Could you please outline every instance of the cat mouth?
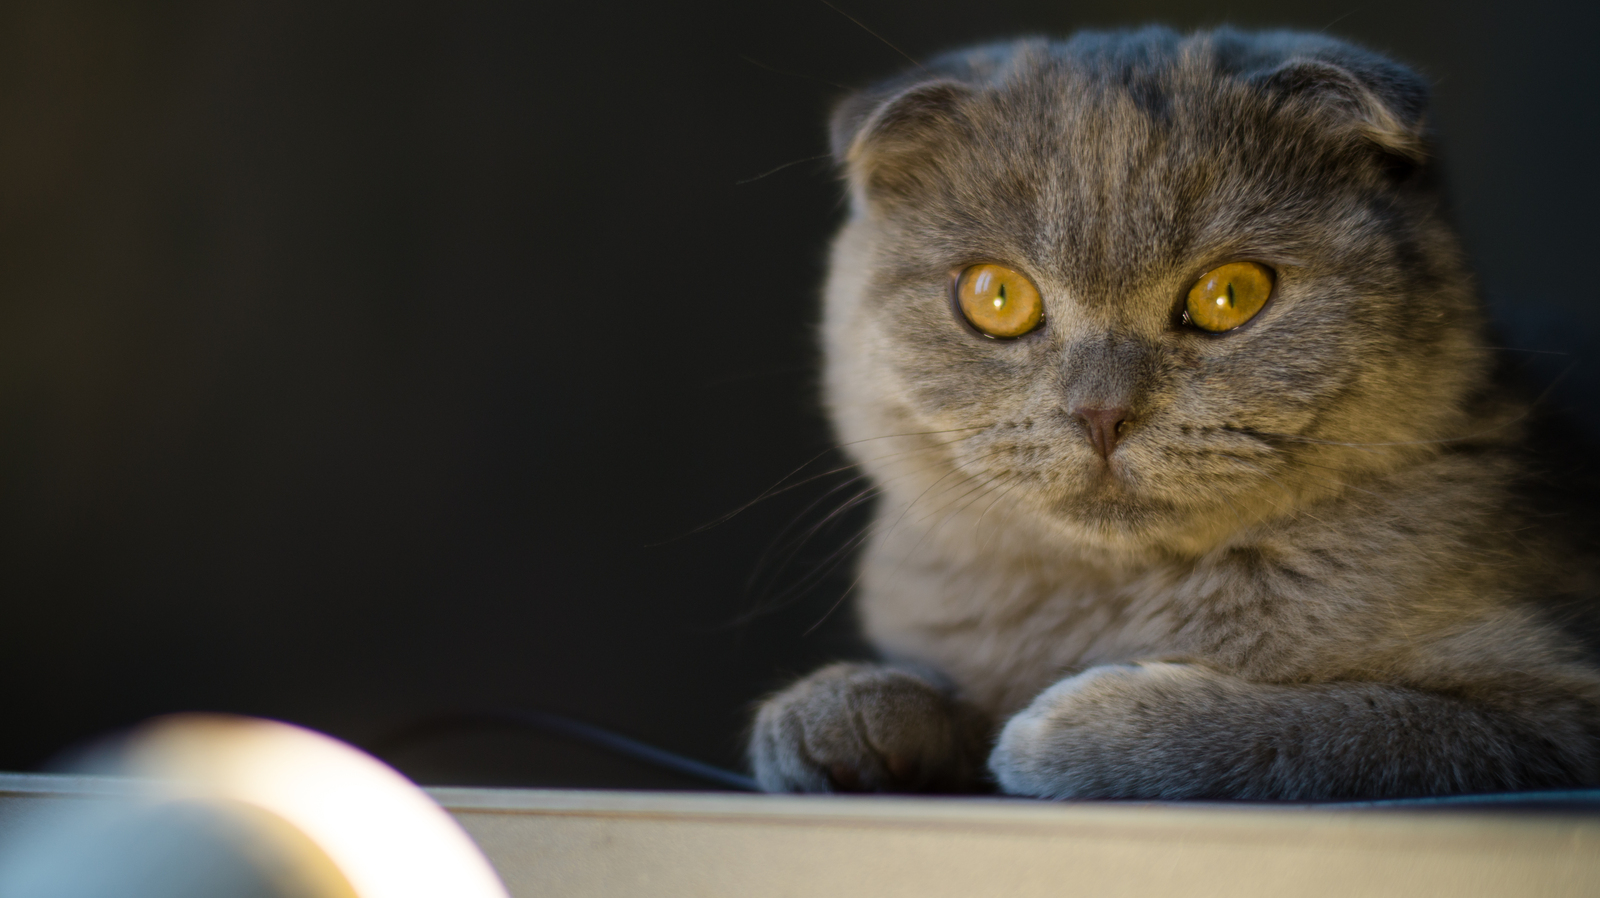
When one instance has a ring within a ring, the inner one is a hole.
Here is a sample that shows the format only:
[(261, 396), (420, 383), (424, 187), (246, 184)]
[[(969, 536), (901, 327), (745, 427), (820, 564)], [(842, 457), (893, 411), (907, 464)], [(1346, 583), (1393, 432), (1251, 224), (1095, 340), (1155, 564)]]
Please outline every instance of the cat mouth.
[(1107, 458), (1096, 457), (1078, 466), (1074, 483), (1056, 505), (1058, 512), (1083, 522), (1101, 525), (1114, 522), (1122, 526), (1146, 520), (1152, 516), (1164, 516), (1177, 510), (1177, 505), (1162, 496), (1159, 488), (1152, 491), (1153, 484), (1147, 482), (1135, 460), (1118, 451)]
[(1127, 464), (1124, 452), (1113, 452), (1110, 456), (1091, 461), (1089, 466), (1094, 470), (1093, 476), (1098, 478), (1101, 482), (1114, 483), (1126, 483)]
[(1114, 457), (1109, 459), (1098, 459), (1090, 465), (1091, 469), (1086, 478), (1088, 482), (1087, 497), (1094, 501), (1124, 503), (1136, 500), (1134, 486), (1129, 477), (1126, 465)]

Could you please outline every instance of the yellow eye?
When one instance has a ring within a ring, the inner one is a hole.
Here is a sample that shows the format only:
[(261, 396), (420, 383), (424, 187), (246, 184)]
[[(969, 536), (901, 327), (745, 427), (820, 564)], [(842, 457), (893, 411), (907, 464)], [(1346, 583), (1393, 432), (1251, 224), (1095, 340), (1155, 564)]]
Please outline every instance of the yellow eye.
[(1239, 327), (1254, 317), (1271, 297), (1274, 281), (1272, 270), (1255, 262), (1232, 262), (1208, 271), (1190, 290), (1186, 302), (1187, 320), (1204, 331), (1219, 333)]
[(978, 330), (993, 337), (1010, 338), (1024, 335), (1039, 326), (1042, 318), (1042, 302), (1036, 288), (1026, 276), (1015, 270), (998, 264), (981, 264), (968, 267), (959, 273), (955, 286), (956, 299), (962, 314)]

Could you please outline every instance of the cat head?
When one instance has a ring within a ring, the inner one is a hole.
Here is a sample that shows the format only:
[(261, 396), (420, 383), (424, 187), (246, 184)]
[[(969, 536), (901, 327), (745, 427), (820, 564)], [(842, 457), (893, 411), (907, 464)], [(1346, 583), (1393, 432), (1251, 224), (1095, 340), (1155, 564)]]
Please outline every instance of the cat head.
[(848, 181), (852, 211), (835, 244), (825, 318), (828, 401), (842, 438), (893, 500), (966, 484), (1076, 540), (1113, 549), (1204, 551), (1235, 533), (1467, 434), (1488, 381), (1480, 308), (1454, 234), (1442, 216), (1429, 156), (1425, 85), (1407, 68), (1321, 35), (1220, 31), (1188, 36), (1150, 29), (993, 45), (943, 57), (844, 101), (833, 118), (833, 147)]

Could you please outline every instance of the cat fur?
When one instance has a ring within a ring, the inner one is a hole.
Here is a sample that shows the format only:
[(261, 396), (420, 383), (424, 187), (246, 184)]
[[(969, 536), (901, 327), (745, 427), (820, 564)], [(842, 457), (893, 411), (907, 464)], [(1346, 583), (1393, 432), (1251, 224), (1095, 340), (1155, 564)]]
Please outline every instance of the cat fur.
[[(878, 488), (874, 527), (859, 564), (858, 615), (881, 663), (830, 665), (770, 698), (758, 710), (749, 753), (757, 780), (769, 791), (999, 791), (1048, 798), (1370, 798), (1600, 784), (1600, 673), (1581, 631), (1595, 606), (1589, 507), (1549, 488), (1527, 402), (1499, 376), (1481, 302), (1442, 197), (1428, 128), (1426, 85), (1404, 66), (1324, 35), (1218, 30), (1185, 36), (1154, 28), (995, 44), (944, 56), (843, 102), (833, 119), (833, 148), (847, 179), (851, 211), (833, 245), (823, 324), (826, 399), (841, 445)], [(985, 260), (1025, 271), (1041, 291), (1045, 326), (1017, 340), (990, 340), (964, 326), (949, 301), (952, 272)], [(1257, 260), (1278, 272), (1275, 298), (1245, 327), (1215, 336), (1184, 326), (1177, 310), (1200, 274), (1233, 259)], [(1069, 410), (1090, 403), (1132, 410), (1115, 452), (1103, 460)]]

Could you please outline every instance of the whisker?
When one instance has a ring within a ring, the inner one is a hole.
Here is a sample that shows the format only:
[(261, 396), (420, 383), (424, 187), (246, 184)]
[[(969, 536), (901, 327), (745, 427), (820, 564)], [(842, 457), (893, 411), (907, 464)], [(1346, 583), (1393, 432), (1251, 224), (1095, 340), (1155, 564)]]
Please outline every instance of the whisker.
[[(883, 440), (920, 436), (932, 436), (955, 433), (965, 433), (984, 429), (990, 425), (980, 425), (974, 427), (929, 431), (895, 433), (848, 442), (824, 449), (782, 477), (751, 500), (721, 515), (682, 534), (659, 542), (646, 544), (646, 548), (655, 548), (705, 531), (722, 524), (762, 502), (820, 478), (856, 467), (853, 462), (793, 484), (788, 484), (789, 480), (822, 458), (842, 448)], [(921, 447), (916, 451), (937, 447)]]
[(832, 153), (825, 153), (786, 162), (759, 174), (734, 182), (734, 186), (742, 186), (762, 179), (796, 165), (823, 159), (831, 158)]
[(1519, 423), (1531, 416), (1536, 408), (1543, 404), (1560, 383), (1576, 368), (1579, 361), (1575, 360), (1547, 385), (1545, 389), (1529, 403), (1525, 411), (1491, 427), (1461, 436), (1424, 440), (1400, 441), (1350, 442), (1333, 441), (1294, 435), (1247, 429), (1239, 431), (1267, 439), (1273, 439), (1310, 444), (1355, 448), (1373, 448), (1444, 444), (1467, 441), (1490, 435)]
[[(981, 530), (984, 520), (997, 504), (1003, 500), (1009, 493), (1023, 482), (1022, 478), (1017, 478), (1007, 472), (1002, 472), (1002, 476), (1007, 476), (1012, 478), (1005, 488), (995, 493), (995, 497), (979, 516), (974, 525), (974, 532), (976, 533)], [(980, 544), (979, 549), (980, 553), (986, 548), (986, 544)]]
[[(978, 495), (947, 516), (934, 529), (935, 533), (949, 522), (965, 512), (987, 496), (996, 495), (999, 491), (996, 487), (1004, 482), (999, 475), (994, 475), (987, 478), (977, 491)], [(992, 500), (989, 506), (985, 506), (985, 512), (994, 505)], [(981, 513), (978, 520), (981, 521), (982, 515)], [(978, 522), (974, 522), (975, 529)]]
[[(859, 466), (858, 462), (851, 462), (811, 476), (784, 487), (769, 490), (753, 502), (781, 495), (832, 475), (848, 471)], [(924, 452), (930, 452), (947, 447), (954, 443), (942, 443), (931, 446), (922, 446), (896, 452), (875, 456), (866, 460), (870, 462), (883, 461)]]
[[(746, 622), (764, 614), (786, 607), (822, 583), (825, 577), (851, 556), (870, 534), (871, 528), (869, 524), (823, 558), (811, 570), (777, 592), (770, 595), (757, 606), (735, 620)], [(852, 501), (866, 501), (871, 494), (857, 497)]]
[[(822, 616), (802, 633), (802, 637), (809, 635), (822, 626), (853, 592), (865, 574), (859, 573), (824, 612)], [(853, 549), (863, 543), (870, 533), (870, 527), (861, 534), (850, 548)]]
[(982, 489), (986, 484), (982, 481), (976, 481), (975, 485), (970, 488), (965, 492), (938, 508), (913, 523), (920, 524), (932, 518), (941, 514), (952, 505), (978, 490)]
[[(926, 488), (903, 509), (900, 514), (890, 526), (891, 530), (903, 520), (910, 511), (914, 507), (932, 490), (951, 476), (963, 472), (959, 466), (952, 465), (952, 469)], [(975, 461), (982, 461), (1000, 454), (1007, 450), (997, 449), (971, 460)]]
[[(995, 497), (979, 516), (978, 520), (974, 524), (974, 532), (977, 533), (981, 528), (983, 521), (994, 507), (1002, 502), (1012, 491), (1026, 482), (1026, 478), (1020, 477), (1011, 472), (1003, 472), (996, 478), (1005, 477), (1011, 479), (1003, 490), (996, 491)], [(1013, 504), (1006, 507), (1005, 515), (989, 536), (991, 540), (994, 534), (1004, 531), (1017, 507)], [(978, 545), (978, 553), (982, 554), (988, 548), (988, 538)]]
[[(925, 531), (919, 539), (897, 564), (895, 572), (915, 555), (923, 543), (958, 514), (977, 501), (976, 498), (963, 505), (952, 514), (946, 515), (937, 525)], [(979, 492), (979, 499), (983, 495), (980, 491), (992, 486), (995, 482), (993, 478), (986, 478), (985, 482), (980, 482), (977, 486), (953, 500), (948, 502), (939, 509), (919, 521), (924, 521), (931, 517), (943, 514), (954, 505), (975, 492)]]
[(752, 65), (770, 72), (787, 76), (805, 79), (830, 86), (842, 90), (850, 90), (848, 86), (829, 81), (819, 77), (798, 72), (780, 69), (743, 54), (739, 54), (739, 58)]
[[(756, 559), (746, 583), (746, 589), (753, 587), (767, 561), (796, 526), (811, 512), (838, 492), (865, 479), (865, 475), (859, 474), (836, 485), (811, 502), (778, 532)], [(783, 564), (787, 564), (803, 548), (805, 544), (823, 525), (865, 493), (872, 492), (878, 488), (870, 484), (865, 490), (859, 491), (797, 539)]]
[(839, 448), (847, 447), (881, 440), (917, 436), (941, 435), (955, 433), (969, 433), (973, 431), (983, 430), (995, 425), (991, 423), (970, 427), (941, 430), (910, 432), (891, 434), (851, 441), (839, 444)]
[[(847, 587), (825, 611), (823, 615), (801, 635), (808, 635), (821, 626), (854, 591), (858, 587), (866, 572), (860, 571)], [(890, 532), (900, 524), (909, 513), (929, 492), (953, 474), (961, 473), (960, 468), (954, 468), (928, 487), (907, 505), (891, 524), (881, 532), (886, 533)], [(855, 542), (856, 546), (865, 541), (870, 534), (877, 532), (878, 522), (874, 521)], [(900, 564), (904, 563), (920, 546), (922, 542), (929, 534), (925, 533), (908, 555), (902, 558)], [(972, 460), (977, 462), (999, 454), (1005, 450), (996, 450)], [(896, 570), (890, 574), (891, 579), (898, 571), (898, 563)], [(972, 494), (970, 490), (959, 498)]]
[(859, 20), (827, 0), (819, 0), (825, 5), (851, 21), (895, 51), (914, 65), (926, 73), (927, 71), (920, 62), (900, 48), (878, 34)]
[(1307, 444), (1363, 449), (1428, 445), (1439, 445), (1466, 441), (1489, 435), (1517, 423), (1524, 415), (1487, 429), (1473, 433), (1460, 436), (1423, 440), (1355, 442), (1338, 441), (1260, 431), (1251, 431), (1252, 434), (1268, 439)]
[(1529, 354), (1555, 355), (1558, 356), (1571, 356), (1572, 353), (1565, 351), (1532, 349), (1517, 347), (1487, 346), (1483, 348), (1495, 351), (1510, 352), (1517, 352)]
[[(845, 512), (870, 499), (888, 485), (949, 463), (948, 459), (941, 458), (932, 463), (905, 471), (855, 494), (792, 540), (788, 555), (771, 568), (770, 581), (776, 581), (783, 570), (793, 563), (808, 542)], [(825, 575), (837, 567), (839, 553), (847, 553), (861, 542), (862, 536), (829, 555), (810, 573), (761, 602), (761, 606), (748, 614), (757, 614), (780, 607), (797, 598), (819, 583)], [(857, 475), (845, 483), (836, 486), (823, 496), (814, 501), (796, 517), (759, 557), (746, 588), (752, 588), (757, 580), (762, 577), (761, 570), (789, 532), (814, 509), (833, 494), (851, 482), (860, 482), (866, 475)], [(943, 449), (947, 443), (933, 446), (926, 446), (878, 457), (885, 458), (904, 456)]]

